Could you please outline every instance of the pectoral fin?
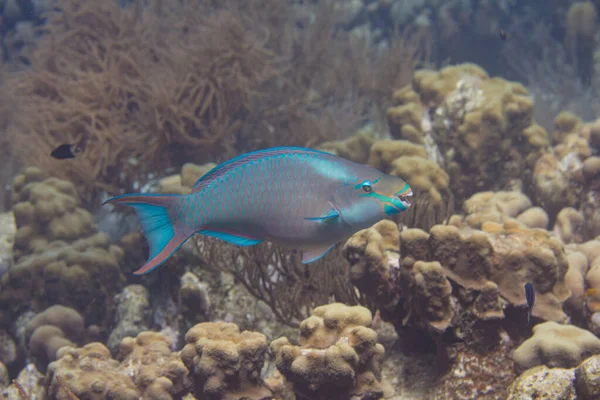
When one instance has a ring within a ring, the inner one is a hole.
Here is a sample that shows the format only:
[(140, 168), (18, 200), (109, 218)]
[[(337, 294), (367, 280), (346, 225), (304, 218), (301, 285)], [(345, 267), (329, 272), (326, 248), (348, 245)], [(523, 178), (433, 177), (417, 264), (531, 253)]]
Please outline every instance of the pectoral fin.
[(326, 212), (323, 216), (319, 217), (313, 217), (306, 218), (304, 219), (314, 221), (321, 222), (335, 220), (335, 219), (340, 217), (340, 214), (338, 210), (332, 205), (332, 209)]
[(335, 245), (326, 244), (326, 245), (317, 246), (310, 248), (304, 250), (302, 256), (302, 263), (307, 264), (318, 260), (327, 254)]

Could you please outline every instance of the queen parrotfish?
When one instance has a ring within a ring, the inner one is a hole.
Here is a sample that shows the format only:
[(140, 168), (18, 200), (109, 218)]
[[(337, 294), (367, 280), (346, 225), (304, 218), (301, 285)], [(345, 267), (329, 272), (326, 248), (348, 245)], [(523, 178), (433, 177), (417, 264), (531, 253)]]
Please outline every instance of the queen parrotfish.
[(200, 178), (195, 184), (190, 194), (127, 194), (114, 197), (104, 203), (123, 204), (133, 207), (140, 221), (141, 228), (149, 244), (150, 254), (147, 262), (133, 274), (146, 274), (164, 263), (184, 242), (197, 233), (214, 237), (239, 246), (253, 246), (265, 240), (302, 251), (302, 262), (306, 264), (320, 259), (337, 243), (389, 216), (405, 210), (411, 205), (407, 198), (413, 194), (409, 184), (399, 177), (385, 174), (374, 168), (348, 160), (326, 152), (301, 147), (278, 147), (243, 154), (219, 165)]

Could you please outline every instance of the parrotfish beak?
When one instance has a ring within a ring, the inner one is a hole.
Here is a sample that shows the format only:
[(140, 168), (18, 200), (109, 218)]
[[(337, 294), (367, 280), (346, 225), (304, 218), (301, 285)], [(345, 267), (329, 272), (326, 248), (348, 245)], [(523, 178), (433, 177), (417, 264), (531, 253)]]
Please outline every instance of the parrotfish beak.
[[(401, 206), (400, 209), (404, 210), (411, 206), (411, 204), (408, 199), (408, 198), (413, 196), (413, 194), (412, 190), (409, 186), (408, 188), (404, 188), (400, 191), (394, 194), (395, 196), (398, 200)], [(395, 201), (392, 203), (396, 203)]]

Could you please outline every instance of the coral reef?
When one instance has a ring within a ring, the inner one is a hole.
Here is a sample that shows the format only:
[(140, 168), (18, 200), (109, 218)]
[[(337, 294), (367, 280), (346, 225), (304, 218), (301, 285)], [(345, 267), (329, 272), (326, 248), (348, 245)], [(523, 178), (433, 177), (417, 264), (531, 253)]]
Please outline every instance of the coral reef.
[(314, 309), (311, 317), (303, 321), (300, 326), (299, 345), (291, 345), (286, 337), (280, 338), (271, 343), (271, 350), (276, 356), (276, 365), (281, 373), (292, 385), (292, 389), (298, 398), (325, 399), (357, 399), (388, 398), (393, 395), (393, 389), (381, 378), (381, 366), (384, 354), (383, 346), (377, 343), (377, 335), (370, 327), (372, 320), (371, 312), (361, 307), (351, 307), (338, 303), (333, 303)]
[(449, 187), (449, 178), (445, 171), (437, 164), (428, 158), (427, 146), (417, 145), (405, 140), (380, 140), (375, 142), (371, 148), (368, 164), (385, 172), (393, 175), (400, 176), (411, 182), (411, 187), (418, 196), (426, 196), (433, 205), (440, 206), (450, 194)]
[(220, 322), (214, 323), (200, 323), (189, 330), (185, 337), (186, 343), (181, 353), (181, 358), (191, 373), (193, 384), (192, 392), (197, 398), (243, 400), (265, 400), (272, 397), (272, 393), (265, 385), (261, 377), (261, 370), (263, 366), (268, 346), (265, 336), (261, 333), (245, 331), (241, 332), (235, 324)]
[(12, 251), (16, 229), (14, 218), (14, 214), (11, 212), (0, 214), (0, 278), (12, 267), (13, 261), (13, 256)]
[(79, 200), (74, 186), (69, 182), (53, 178), (44, 178), (43, 172), (31, 167), (16, 178), (13, 188), (13, 208), (17, 229), (14, 241), (13, 256), (15, 263), (0, 281), (0, 323), (8, 321), (15, 314), (29, 307), (38, 312), (56, 303), (73, 308), (82, 314), (87, 322), (101, 324), (111, 316), (113, 297), (123, 285), (124, 279), (118, 265), (123, 253), (119, 247), (111, 244), (108, 235), (96, 230), (91, 214), (79, 206)]
[[(466, 58), (459, 49), (487, 43), (494, 54), (523, 40), (526, 45), (545, 36), (523, 39), (515, 27), (530, 25), (533, 6), (511, 1), (455, 0), (313, 2), (272, 0), (208, 2), (102, 2), (55, 0), (40, 34), (21, 23), (27, 2), (0, 1), (2, 49), (30, 67), (7, 66), (0, 71), (0, 150), (10, 162), (0, 177), (12, 175), (12, 158), (29, 167), (14, 179), (11, 212), (0, 216), (0, 398), (105, 399), (379, 399), (396, 398), (459, 399), (598, 398), (600, 364), (600, 121), (565, 111), (552, 118), (534, 118), (534, 104), (564, 104), (539, 95), (539, 88), (491, 76), (498, 72), (469, 63), (412, 72), (415, 60), (448, 55), (454, 64)], [(93, 213), (100, 198), (126, 190), (187, 194), (197, 179), (221, 161), (242, 152), (282, 144), (318, 148), (407, 179), (416, 194), (410, 211), (360, 231), (315, 264), (302, 265), (297, 254), (269, 243), (243, 249), (201, 235), (187, 242), (161, 271), (143, 277), (131, 276), (131, 269), (145, 260), (148, 248), (142, 236), (119, 222), (120, 210), (108, 208), (111, 218)], [(574, 73), (553, 85), (554, 90), (572, 76), (597, 85), (597, 2), (552, 1), (541, 19), (557, 22), (547, 37), (563, 41)], [(77, 143), (84, 150), (73, 160), (55, 160), (47, 154), (60, 143)], [(515, 59), (543, 59), (548, 52), (561, 63), (561, 55), (550, 47)], [(529, 311), (523, 285), (533, 283), (537, 301)], [(549, 63), (531, 71), (553, 81)], [(398, 35), (391, 32), (392, 21), (412, 30)], [(462, 40), (469, 31), (481, 37)]]
[[(525, 304), (523, 285), (527, 282), (533, 282), (538, 295), (532, 316), (562, 322), (568, 320), (561, 305), (571, 294), (564, 280), (569, 265), (562, 244), (551, 238), (545, 230), (524, 228), (515, 221), (507, 221), (504, 225), (490, 222), (484, 223), (481, 231), (466, 226), (442, 225), (434, 226), (429, 233), (416, 229), (409, 229), (399, 232), (396, 226), (388, 221), (382, 221), (366, 231), (357, 232), (346, 244), (343, 252), (352, 266), (352, 282), (367, 295), (371, 295), (384, 317), (394, 322), (398, 329), (413, 321), (429, 332), (444, 332), (456, 316), (461, 315), (457, 323), (464, 324), (468, 319), (464, 313), (473, 314), (476, 319), (492, 321), (505, 316), (503, 309), (508, 303), (518, 307)], [(450, 301), (450, 294), (457, 297), (457, 301)], [(462, 288), (472, 293), (460, 293)], [(468, 330), (462, 325), (463, 335)], [(451, 283), (458, 286), (452, 291)]]
[(549, 151), (549, 144), (545, 130), (532, 121), (533, 104), (526, 89), (520, 84), (499, 78), (490, 78), (486, 72), (471, 63), (443, 68), (439, 71), (420, 70), (415, 73), (411, 84), (394, 92), (393, 105), (387, 113), (392, 136), (429, 147), (430, 158), (444, 168), (453, 183), (453, 191), (459, 200), (463, 200), (475, 193), (484, 190), (508, 190), (517, 185), (528, 186), (532, 181), (533, 168), (538, 158)]
[(178, 353), (171, 352), (170, 344), (167, 338), (156, 332), (143, 332), (135, 338), (129, 337), (122, 340), (119, 347), (118, 360), (113, 359), (108, 348), (97, 342), (88, 344), (80, 348), (64, 347), (57, 352), (57, 360), (49, 364), (45, 380), (48, 394), (59, 400), (71, 398), (64, 388), (63, 383), (77, 398), (106, 399), (172, 399), (179, 398), (187, 392), (189, 386), (187, 370), (179, 358)]
[(29, 355), (36, 359), (36, 365), (40, 371), (45, 371), (46, 365), (51, 362), (57, 360), (57, 353), (60, 348), (65, 346), (74, 347), (83, 342), (86, 336), (85, 323), (81, 315), (75, 309), (57, 305), (48, 308), (29, 321), (25, 328), (25, 338)]
[(536, 325), (533, 329), (533, 336), (522, 343), (514, 352), (514, 358), (517, 365), (523, 369), (528, 369), (536, 366), (543, 365), (553, 368), (574, 368), (586, 358), (592, 355), (600, 353), (600, 340), (590, 332), (572, 325), (561, 325), (551, 321)]
[(110, 352), (102, 343), (94, 342), (81, 348), (63, 347), (57, 354), (57, 360), (49, 364), (47, 373), (45, 377), (45, 385), (50, 396), (59, 400), (68, 400), (70, 396), (56, 378), (61, 377), (69, 389), (79, 398), (83, 397), (97, 399), (117, 398), (125, 400), (139, 399), (139, 394), (131, 378), (118, 370), (119, 362), (111, 358)]
[(141, 285), (136, 284), (126, 286), (121, 293), (117, 295), (116, 300), (118, 304), (115, 313), (115, 324), (107, 339), (106, 345), (112, 352), (116, 352), (121, 341), (128, 336), (135, 336), (140, 333), (149, 329), (149, 312), (150, 302), (148, 289)]
[(598, 385), (600, 357), (596, 355), (586, 359), (577, 366), (569, 369), (565, 368), (550, 368), (546, 366), (539, 366), (529, 369), (516, 379), (509, 389), (507, 400), (523, 400), (537, 397), (550, 399), (581, 400), (591, 400), (596, 398), (600, 394)]

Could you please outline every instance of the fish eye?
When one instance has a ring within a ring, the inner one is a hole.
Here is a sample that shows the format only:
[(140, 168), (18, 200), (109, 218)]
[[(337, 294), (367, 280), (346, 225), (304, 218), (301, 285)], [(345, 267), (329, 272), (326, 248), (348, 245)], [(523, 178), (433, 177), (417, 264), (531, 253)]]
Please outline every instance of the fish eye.
[(367, 181), (366, 181), (362, 183), (362, 188), (364, 192), (369, 193), (372, 191), (372, 187), (371, 182)]

